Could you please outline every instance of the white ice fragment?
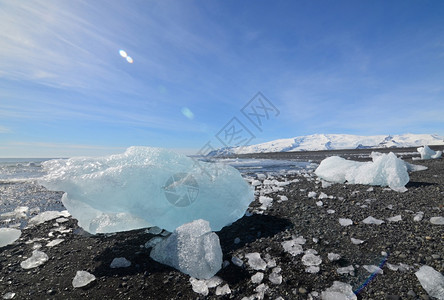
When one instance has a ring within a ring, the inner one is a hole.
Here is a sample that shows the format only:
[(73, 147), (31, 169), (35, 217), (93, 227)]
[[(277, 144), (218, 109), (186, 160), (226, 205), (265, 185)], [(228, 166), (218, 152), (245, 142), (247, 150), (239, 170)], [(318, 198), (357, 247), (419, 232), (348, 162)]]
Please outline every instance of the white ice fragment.
[(327, 188), (331, 186), (333, 184), (327, 181), (323, 180), (321, 181), (322, 185), (322, 188)]
[(431, 217), (430, 220), (431, 223), (437, 225), (444, 225), (444, 217)]
[(114, 258), (110, 265), (110, 268), (125, 268), (131, 266), (131, 262), (124, 257), (117, 257), (119, 258)]
[(288, 201), (288, 197), (284, 195), (280, 195), (279, 198), (280, 196), (280, 200), (277, 202), (281, 201), (279, 202)]
[(248, 259), (248, 263), (251, 268), (255, 270), (265, 270), (267, 266), (267, 264), (261, 257), (259, 253), (255, 252), (251, 253), (249, 253), (244, 256)]
[(349, 226), (353, 224), (353, 221), (351, 219), (345, 218), (339, 218), (339, 222), (341, 226)]
[(379, 219), (377, 219), (371, 216), (368, 217), (362, 221), (365, 224), (374, 224), (379, 225), (383, 223), (384, 223), (384, 221)]
[(280, 273), (272, 272), (269, 276), (269, 281), (274, 284), (276, 285), (280, 285), (282, 282), (282, 275), (278, 274)]
[(323, 202), (322, 201), (318, 201), (317, 200), (316, 205), (319, 207), (323, 206)]
[(63, 239), (55, 239), (51, 241), (46, 244), (46, 247), (53, 247), (59, 244), (65, 240)]
[(193, 277), (200, 279), (207, 279), (212, 277), (221, 269), (222, 261), (222, 252), (218, 236), (212, 232), (208, 222), (204, 220), (198, 220), (185, 224), (177, 228), (169, 237), (155, 245), (150, 254), (151, 258), (158, 262), (171, 266)]
[(308, 197), (311, 198), (315, 198), (317, 194), (316, 192), (312, 191), (308, 193)]
[(314, 274), (319, 272), (320, 271), (320, 267), (318, 266), (309, 266), (305, 268), (305, 272)]
[(324, 300), (357, 300), (357, 297), (353, 291), (353, 290), (352, 286), (346, 283), (341, 282), (337, 281), (334, 281), (332, 286), (321, 293), (321, 299)]
[(213, 288), (218, 286), (224, 281), (218, 276), (214, 276), (206, 280), (205, 281), (205, 282), (208, 288)]
[(7, 245), (11, 244), (21, 237), (21, 232), (19, 229), (9, 228), (0, 228), (0, 247), (3, 247)]
[(231, 260), (233, 264), (239, 267), (242, 267), (243, 265), (243, 261), (239, 258), (235, 256), (233, 256)]
[(364, 265), (362, 266), (367, 272), (372, 273), (379, 274), (383, 274), (383, 270), (379, 267), (375, 265)]
[(257, 284), (261, 283), (264, 277), (264, 273), (260, 272), (259, 272), (255, 273), (255, 274), (251, 276), (251, 279), (252, 283)]
[(64, 210), (65, 211), (45, 211), (30, 219), (28, 223), (30, 225), (36, 225), (61, 217), (69, 217), (70, 215), (68, 211)]
[(306, 253), (302, 258), (302, 263), (306, 266), (316, 266), (321, 264), (322, 262), (322, 261), (321, 257), (312, 253)]
[(442, 274), (431, 267), (424, 264), (415, 274), (422, 286), (429, 296), (435, 297), (439, 300), (444, 300), (444, 277)]
[(442, 151), (435, 151), (431, 149), (430, 149), (428, 145), (423, 146), (425, 147), (421, 147), (417, 148), (417, 150), (421, 156), (422, 161), (423, 160), (436, 159), (441, 158), (442, 154)]
[(413, 219), (414, 221), (418, 222), (422, 221), (424, 214), (424, 212), (417, 212)]
[(189, 277), (191, 278), (189, 280), (192, 286), (193, 291), (197, 293), (202, 295), (207, 296), (209, 292), (209, 290), (206, 284), (205, 280), (200, 280), (193, 277)]
[(409, 182), (409, 177), (406, 164), (400, 159), (396, 157), (395, 153), (390, 152), (389, 154), (374, 155), (372, 156), (373, 162), (360, 162), (348, 160), (337, 156), (328, 157), (321, 162), (315, 173), (318, 176), (322, 179), (332, 182), (342, 183), (347, 182), (351, 184), (364, 184), (384, 186), (388, 186), (392, 189), (398, 191), (406, 191), (405, 185)]
[(328, 195), (322, 192), (321, 193), (318, 198), (319, 199), (327, 199), (328, 197)]
[(77, 271), (75, 276), (72, 282), (73, 287), (76, 288), (83, 287), (87, 285), (96, 279), (96, 277), (92, 274), (86, 271)]
[(216, 289), (216, 294), (217, 296), (221, 296), (226, 295), (231, 293), (231, 289), (230, 289), (228, 284), (226, 284), (222, 286), (218, 286)]
[(336, 261), (340, 259), (342, 257), (338, 254), (334, 253), (328, 253), (328, 255), (327, 256), (330, 261)]
[(253, 180), (251, 183), (252, 186), (257, 186), (261, 185), (261, 181), (257, 180)]
[(152, 227), (151, 227), (145, 230), (146, 233), (156, 235), (160, 234), (162, 231), (162, 229), (156, 226)]
[(64, 217), (59, 217), (61, 218), (57, 218), (56, 221), (58, 223), (63, 223), (68, 221), (70, 220)]
[(369, 188), (365, 191), (369, 192), (373, 192), (374, 190), (374, 188), (372, 187)]
[(350, 266), (338, 268), (337, 271), (338, 274), (348, 274), (353, 276), (354, 274), (354, 270), (355, 270), (353, 266), (354, 265), (350, 265)]
[(29, 207), (25, 206), (18, 206), (20, 207), (16, 207), (12, 212), (8, 212), (0, 214), (0, 219), (10, 219), (8, 218), (17, 219), (27, 218), (27, 213), (29, 209)]
[(257, 173), (256, 175), (258, 179), (265, 179), (266, 177), (266, 175), (261, 173)]
[(299, 254), (303, 253), (303, 249), (301, 245), (294, 239), (293, 240), (285, 241), (280, 244), (284, 247), (284, 251), (292, 255), (293, 256), (299, 255)]
[(328, 209), (327, 212), (329, 214), (334, 214), (335, 212), (336, 211), (332, 209)]
[(48, 261), (49, 257), (45, 253), (38, 250), (34, 250), (32, 253), (32, 256), (21, 262), (20, 265), (23, 269), (29, 269), (37, 267), (43, 264)]
[(15, 297), (16, 293), (12, 292), (8, 292), (4, 294), (2, 298), (5, 299), (13, 299)]
[(272, 206), (273, 198), (264, 196), (260, 196), (259, 198), (259, 202), (262, 204), (260, 208), (260, 209), (265, 210), (270, 207)]
[(359, 239), (351, 238), (351, 242), (356, 245), (358, 245), (364, 243), (364, 241)]
[(249, 205), (254, 199), (254, 190), (234, 167), (221, 163), (201, 162), (197, 164), (194, 159), (165, 149), (146, 147), (129, 147), (125, 153), (101, 157), (80, 157), (47, 161), (42, 164), (47, 174), (38, 181), (49, 190), (65, 191), (61, 201), (83, 229), (91, 233), (107, 233), (156, 226), (171, 232), (180, 226), (198, 219), (207, 219), (213, 230), (217, 231), (242, 217)]
[(402, 216), (401, 215), (397, 215), (389, 218), (386, 219), (390, 222), (398, 222), (402, 220)]

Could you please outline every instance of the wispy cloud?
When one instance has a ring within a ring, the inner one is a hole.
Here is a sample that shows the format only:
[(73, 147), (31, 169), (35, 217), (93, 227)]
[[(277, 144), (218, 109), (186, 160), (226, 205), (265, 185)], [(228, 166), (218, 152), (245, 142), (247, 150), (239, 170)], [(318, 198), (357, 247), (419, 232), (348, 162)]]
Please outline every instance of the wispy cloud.
[(0, 125), (0, 133), (9, 133), (12, 131), (8, 128)]

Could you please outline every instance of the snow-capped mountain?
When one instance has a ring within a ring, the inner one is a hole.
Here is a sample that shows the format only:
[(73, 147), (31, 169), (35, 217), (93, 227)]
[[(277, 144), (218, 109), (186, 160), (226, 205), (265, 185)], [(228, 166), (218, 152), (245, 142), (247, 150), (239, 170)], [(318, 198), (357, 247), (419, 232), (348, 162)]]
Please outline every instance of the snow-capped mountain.
[(330, 150), (349, 149), (372, 148), (410, 147), (429, 145), (444, 145), (444, 137), (430, 134), (414, 134), (363, 136), (344, 134), (312, 134), (314, 135), (301, 136), (292, 138), (275, 140), (268, 142), (259, 144), (240, 147), (236, 147), (222, 148), (214, 151), (209, 155), (223, 155), (238, 154), (255, 153), (278, 152), (309, 151)]

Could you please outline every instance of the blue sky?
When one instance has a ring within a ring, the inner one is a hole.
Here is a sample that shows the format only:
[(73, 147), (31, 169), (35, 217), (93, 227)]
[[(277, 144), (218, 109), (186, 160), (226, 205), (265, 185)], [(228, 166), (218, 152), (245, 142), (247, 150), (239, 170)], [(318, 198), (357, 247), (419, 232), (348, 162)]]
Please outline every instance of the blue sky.
[[(444, 134), (444, 1), (190, 1), (46, 1), (0, 1), (0, 157), (52, 157), (117, 153), (132, 145), (142, 145), (171, 148), (191, 155), (211, 140), (212, 147), (221, 147), (215, 135), (235, 116), (255, 137), (250, 143), (317, 133), (381, 134), (426, 133)], [(260, 129), (253, 126), (239, 110), (260, 91), (281, 112), (268, 118)], [(118, 53), (124, 49), (133, 60), (131, 64)]]

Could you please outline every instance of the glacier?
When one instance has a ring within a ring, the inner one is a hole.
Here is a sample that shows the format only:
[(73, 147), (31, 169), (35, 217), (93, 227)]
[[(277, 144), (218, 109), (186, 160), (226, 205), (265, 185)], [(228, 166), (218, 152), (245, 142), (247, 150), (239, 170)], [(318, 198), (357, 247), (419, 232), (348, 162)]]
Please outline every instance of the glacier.
[(394, 153), (391, 152), (387, 154), (372, 153), (372, 161), (368, 162), (360, 162), (348, 160), (337, 156), (329, 157), (323, 160), (315, 171), (315, 174), (320, 178), (327, 181), (339, 183), (347, 182), (351, 184), (363, 184), (383, 186), (388, 186), (393, 190), (402, 192), (406, 190), (405, 186), (409, 181), (408, 167), (404, 161), (396, 157)]
[(216, 231), (242, 217), (249, 205), (254, 199), (253, 189), (241, 176), (235, 168), (223, 164), (202, 162), (166, 149), (147, 147), (130, 147), (124, 153), (101, 157), (79, 157), (46, 161), (42, 165), (47, 173), (38, 182), (49, 190), (64, 191), (62, 202), (71, 215), (78, 220), (79, 226), (91, 233), (107, 233), (156, 226), (171, 231), (184, 224), (199, 219), (208, 220), (212, 229)]

